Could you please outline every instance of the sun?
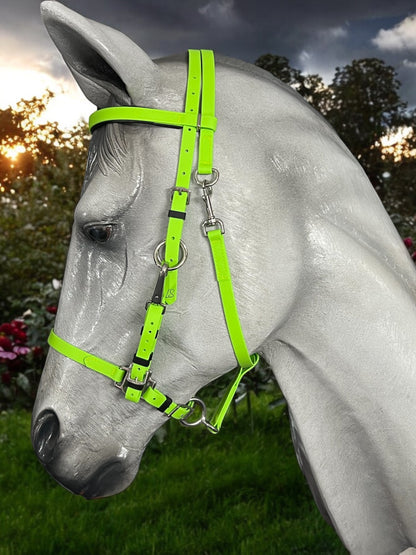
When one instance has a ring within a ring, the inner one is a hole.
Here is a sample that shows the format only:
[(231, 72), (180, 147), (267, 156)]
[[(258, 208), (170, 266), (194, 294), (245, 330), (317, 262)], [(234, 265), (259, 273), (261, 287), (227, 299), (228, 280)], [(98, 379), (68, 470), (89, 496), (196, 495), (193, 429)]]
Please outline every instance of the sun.
[(47, 89), (56, 93), (38, 123), (44, 123), (48, 121), (57, 121), (61, 129), (69, 129), (82, 119), (87, 120), (90, 114), (96, 109), (91, 103), (87, 101), (74, 81), (66, 78), (55, 78), (51, 75), (42, 71), (19, 66), (18, 67), (2, 66), (0, 53), (0, 82), (8, 85), (0, 88), (0, 109), (5, 109), (10, 106), (15, 106), (17, 102), (23, 98), (27, 99), (44, 94)]
[(20, 154), (26, 153), (26, 149), (23, 145), (19, 144), (17, 145), (11, 146), (7, 146), (5, 145), (1, 147), (2, 154), (13, 162), (16, 162)]

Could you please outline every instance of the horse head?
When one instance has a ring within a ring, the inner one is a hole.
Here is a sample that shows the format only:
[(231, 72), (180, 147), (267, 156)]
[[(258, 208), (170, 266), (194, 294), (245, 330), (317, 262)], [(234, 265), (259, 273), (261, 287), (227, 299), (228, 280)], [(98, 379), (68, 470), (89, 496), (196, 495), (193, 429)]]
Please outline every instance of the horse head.
[[(157, 271), (153, 258), (154, 250), (166, 231), (166, 216), (177, 167), (182, 130), (152, 125), (109, 123), (93, 132), (82, 196), (75, 211), (73, 232), (55, 330), (65, 340), (103, 359), (128, 365), (134, 354), (145, 317), (145, 304), (152, 297)], [(296, 289), (299, 259), (289, 231), (293, 225), (284, 214), (275, 222), (279, 200), (271, 180), (259, 174), (259, 166), (266, 165), (267, 152), (263, 150), (264, 139), (260, 129), (257, 138), (251, 135), (256, 122), (252, 110), (237, 122), (255, 91), (241, 96), (238, 110), (234, 93), (248, 81), (255, 88), (261, 89), (256, 70), (246, 77), (244, 65), (217, 58), (216, 65), (217, 114), (222, 123), (216, 134), (215, 163), (220, 169), (220, 181), (215, 187), (215, 202), (226, 222), (229, 251), (241, 321), (250, 350), (254, 351), (276, 326), (276, 312), (268, 309), (271, 295), (277, 296), (277, 285), (268, 278), (277, 271), (268, 251), (280, 233), (283, 238), (274, 254), (286, 259), (285, 274), (279, 285), (285, 287), (285, 295), (278, 303), (278, 320), (282, 321), (287, 314)], [(34, 444), (41, 460), (58, 481), (71, 490), (89, 497), (109, 495), (124, 489), (136, 475), (142, 451), (156, 429), (167, 420), (164, 416), (144, 404), (130, 403), (104, 378), (51, 349), (44, 371), (34, 413)], [(201, 223), (206, 217), (200, 186), (192, 184), (197, 190), (193, 191), (182, 239), (190, 255), (179, 276), (177, 301), (166, 314), (152, 366), (153, 377), (159, 388), (179, 403), (185, 403), (204, 385), (237, 365), (228, 336), (207, 241), (201, 230)], [(55, 2), (43, 2), (42, 9), (46, 26), (86, 96), (100, 108), (122, 105), (176, 111), (183, 110), (187, 78), (187, 59), (185, 55), (154, 62), (137, 46), (117, 31), (86, 19)], [(257, 197), (259, 176), (271, 199), (266, 215)], [(269, 174), (274, 168), (269, 164), (260, 173)], [(244, 161), (250, 151), (251, 164)]]
[[(253, 65), (216, 55), (216, 115), (218, 119), (214, 148), (214, 164), (220, 178), (213, 188), (212, 202), (225, 226), (225, 238), (240, 320), (249, 353), (259, 352), (272, 367), (290, 407), (295, 451), (322, 513), (333, 524), (349, 549), (363, 552), (391, 553), (415, 544), (413, 515), (416, 473), (414, 348), (411, 333), (416, 322), (414, 305), (415, 275), (411, 260), (365, 174), (329, 125), (291, 89)], [(159, 272), (154, 262), (155, 247), (163, 240), (181, 146), (182, 129), (139, 122), (108, 122), (93, 131), (82, 195), (75, 211), (72, 235), (55, 329), (56, 335), (80, 349), (121, 367), (131, 364)], [(112, 495), (127, 487), (134, 480), (145, 446), (167, 416), (146, 403), (130, 403), (108, 378), (51, 348), (34, 406), (32, 437), (35, 450), (48, 471), (65, 487), (88, 498)], [(182, 237), (189, 256), (179, 272), (176, 302), (167, 309), (152, 365), (152, 377), (160, 391), (180, 405), (186, 405), (200, 388), (236, 366), (213, 268), (210, 247), (200, 225), (207, 218), (199, 184), (192, 181), (190, 202)], [(97, 108), (138, 106), (165, 111), (184, 111), (188, 63), (185, 55), (152, 61), (138, 46), (120, 32), (83, 17), (52, 0), (42, 3), (43, 18), (50, 34), (85, 95)]]

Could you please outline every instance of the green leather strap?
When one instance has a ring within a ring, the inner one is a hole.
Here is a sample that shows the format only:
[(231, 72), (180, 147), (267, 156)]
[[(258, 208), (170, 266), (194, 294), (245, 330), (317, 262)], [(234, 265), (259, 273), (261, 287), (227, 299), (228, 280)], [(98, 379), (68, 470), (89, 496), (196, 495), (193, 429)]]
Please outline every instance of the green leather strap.
[(125, 374), (125, 370), (118, 366), (98, 357), (71, 344), (61, 338), (55, 334), (54, 330), (51, 330), (48, 340), (49, 345), (55, 350), (72, 360), (88, 368), (96, 371), (110, 378), (115, 382), (121, 382)]
[[(165, 242), (165, 261), (169, 268), (175, 267), (178, 263), (180, 254), (180, 244), (186, 213), (187, 204), (189, 200), (189, 188), (196, 142), (197, 127), (192, 126), (183, 127), (175, 187), (172, 194), (168, 225)], [(201, 85), (201, 55), (199, 50), (189, 50), (188, 74), (185, 107), (185, 113), (198, 119)], [(176, 301), (177, 293), (177, 270), (172, 270), (168, 272), (166, 281), (164, 302), (169, 305)]]
[(89, 119), (89, 127), (92, 132), (96, 126), (109, 122), (130, 123), (140, 122), (172, 127), (179, 127), (191, 126), (199, 129), (206, 128), (212, 131), (216, 130), (217, 120), (214, 118), (205, 118), (198, 123), (198, 114), (163, 110), (131, 106), (124, 106), (120, 107), (109, 107), (98, 110), (91, 115)]
[(142, 328), (139, 344), (132, 364), (130, 378), (137, 381), (140, 385), (129, 382), (125, 394), (126, 399), (135, 402), (139, 402), (144, 388), (146, 375), (150, 370), (151, 361), (156, 344), (157, 337), (162, 323), (163, 314), (165, 309), (163, 305), (159, 304), (149, 303), (146, 313), (144, 324)]
[(211, 50), (201, 50), (203, 73), (203, 85), (201, 102), (200, 137), (199, 142), (198, 165), (198, 174), (212, 174), (213, 158), (214, 134), (216, 127), (215, 106), (215, 66), (214, 55)]
[(214, 429), (208, 428), (212, 433), (218, 433), (234, 397), (237, 389), (244, 375), (255, 367), (259, 361), (259, 355), (256, 353), (250, 357), (250, 365), (244, 368), (239, 369), (234, 379), (230, 384), (220, 403), (210, 421), (210, 423)]
[[(64, 340), (55, 334), (54, 330), (51, 330), (48, 340), (49, 345), (55, 350), (61, 354), (74, 361), (111, 379), (120, 385), (126, 377), (133, 379), (132, 372), (126, 376), (127, 369), (118, 366), (79, 348)], [(172, 401), (170, 397), (164, 394), (157, 389), (152, 384), (147, 387), (144, 387), (142, 397), (146, 402), (172, 418), (180, 420), (188, 415), (192, 410), (194, 402), (190, 402), (185, 405), (181, 405)], [(127, 386), (127, 391), (132, 388)]]
[(246, 345), (239, 318), (232, 285), (231, 277), (223, 234), (219, 228), (208, 232), (207, 235), (209, 240), (216, 273), (216, 277), (218, 282), (223, 309), (231, 342), (234, 350), (235, 355), (240, 367), (245, 368), (252, 366), (252, 361)]

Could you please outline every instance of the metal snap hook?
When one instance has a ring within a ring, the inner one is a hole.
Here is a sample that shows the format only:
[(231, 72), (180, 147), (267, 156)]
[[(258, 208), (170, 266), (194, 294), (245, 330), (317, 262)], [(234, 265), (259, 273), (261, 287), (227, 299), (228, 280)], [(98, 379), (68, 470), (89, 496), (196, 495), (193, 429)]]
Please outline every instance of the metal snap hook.
[[(160, 242), (156, 247), (153, 255), (154, 261), (157, 266), (161, 268), (165, 265), (165, 261), (161, 256), (161, 250), (166, 244), (165, 240)], [(178, 270), (185, 262), (188, 256), (188, 250), (184, 242), (181, 239), (180, 243), (180, 247), (182, 251), (182, 257), (178, 262), (176, 266), (168, 267), (168, 271)]]

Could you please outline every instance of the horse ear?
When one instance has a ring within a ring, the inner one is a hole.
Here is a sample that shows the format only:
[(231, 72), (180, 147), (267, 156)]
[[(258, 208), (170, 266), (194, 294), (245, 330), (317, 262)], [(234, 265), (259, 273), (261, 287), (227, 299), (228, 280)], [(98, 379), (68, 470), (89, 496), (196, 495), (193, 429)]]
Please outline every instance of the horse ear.
[(121, 32), (86, 18), (73, 11), (54, 0), (48, 0), (41, 3), (41, 12), (46, 28), (87, 99), (100, 108), (108, 106), (113, 102), (122, 105), (140, 105), (145, 101), (150, 108), (151, 99), (158, 84), (158, 68), (147, 55), (133, 42)]

